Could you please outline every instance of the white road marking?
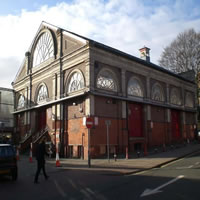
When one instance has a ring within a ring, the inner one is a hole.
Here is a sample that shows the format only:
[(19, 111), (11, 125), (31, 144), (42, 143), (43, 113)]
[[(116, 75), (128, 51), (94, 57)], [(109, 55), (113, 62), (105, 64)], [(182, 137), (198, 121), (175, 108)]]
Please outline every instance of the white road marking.
[(171, 184), (184, 177), (184, 175), (179, 175), (179, 176), (164, 184), (154, 189), (147, 189), (139, 196), (142, 197), (158, 193), (158, 192), (162, 192), (160, 189), (165, 187), (169, 185), (170, 184)]
[(92, 189), (86, 188), (84, 189), (83, 189), (80, 191), (83, 195), (87, 197), (87, 199), (93, 199), (92, 195), (93, 196), (94, 195), (92, 191), (90, 190)]
[(189, 169), (193, 167), (193, 165), (189, 165), (191, 166), (178, 167), (175, 168), (177, 169)]
[(94, 199), (104, 200), (108, 199), (101, 194), (96, 191), (92, 191), (90, 188), (87, 187), (79, 191), (88, 199), (93, 200)]
[(62, 189), (59, 185), (55, 179), (54, 182), (58, 192), (59, 192), (62, 197), (67, 197), (67, 195)]

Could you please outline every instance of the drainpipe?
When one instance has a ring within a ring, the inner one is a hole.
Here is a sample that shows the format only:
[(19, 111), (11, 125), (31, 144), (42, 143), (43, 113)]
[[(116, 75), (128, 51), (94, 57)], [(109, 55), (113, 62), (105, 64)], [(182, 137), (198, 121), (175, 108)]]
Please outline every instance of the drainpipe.
[[(64, 93), (64, 83), (63, 66), (62, 60), (63, 52), (63, 30), (61, 29), (60, 28), (57, 32), (59, 36), (60, 34), (60, 47), (59, 52), (60, 74), (60, 98), (62, 98)], [(64, 155), (64, 111), (65, 105), (64, 107), (64, 102), (61, 102), (60, 105), (60, 134), (59, 133), (60, 137), (60, 153), (63, 158)]]

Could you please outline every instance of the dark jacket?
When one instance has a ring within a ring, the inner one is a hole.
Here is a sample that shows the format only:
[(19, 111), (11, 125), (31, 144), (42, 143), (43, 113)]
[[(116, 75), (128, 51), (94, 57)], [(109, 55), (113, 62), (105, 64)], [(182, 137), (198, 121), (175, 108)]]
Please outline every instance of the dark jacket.
[(43, 140), (43, 142), (37, 145), (36, 150), (36, 159), (39, 161), (45, 161), (45, 154), (47, 154), (46, 151), (45, 147), (45, 143)]

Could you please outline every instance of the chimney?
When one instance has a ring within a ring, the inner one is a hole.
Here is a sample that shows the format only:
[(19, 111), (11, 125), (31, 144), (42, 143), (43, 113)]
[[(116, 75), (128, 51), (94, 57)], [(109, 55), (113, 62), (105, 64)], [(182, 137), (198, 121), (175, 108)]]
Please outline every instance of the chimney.
[(150, 62), (150, 48), (144, 46), (143, 48), (139, 49), (140, 53), (140, 58), (148, 62)]

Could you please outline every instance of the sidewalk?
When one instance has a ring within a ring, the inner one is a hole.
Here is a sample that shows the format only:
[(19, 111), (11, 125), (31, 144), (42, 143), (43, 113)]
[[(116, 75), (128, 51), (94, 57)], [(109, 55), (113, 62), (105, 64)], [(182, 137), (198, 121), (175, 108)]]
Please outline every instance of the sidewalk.
[[(163, 166), (164, 165), (191, 154), (200, 151), (200, 144), (198, 143), (191, 143), (184, 146), (182, 145), (176, 148), (170, 149), (168, 148), (166, 152), (163, 152), (158, 150), (158, 152), (150, 152), (147, 156), (135, 157), (128, 159), (122, 158), (118, 158), (117, 157), (116, 162), (112, 156), (109, 161), (106, 157), (106, 159), (91, 159), (91, 166), (89, 169), (88, 165), (88, 161), (87, 160), (77, 159), (68, 159), (70, 158), (62, 159), (61, 157), (60, 161), (61, 167), (56, 167), (60, 169), (81, 170), (105, 171), (104, 172), (104, 173), (107, 171), (120, 175), (130, 174), (140, 172), (149, 169)], [(55, 165), (55, 159), (47, 159), (47, 163), (52, 164), (50, 165)]]

